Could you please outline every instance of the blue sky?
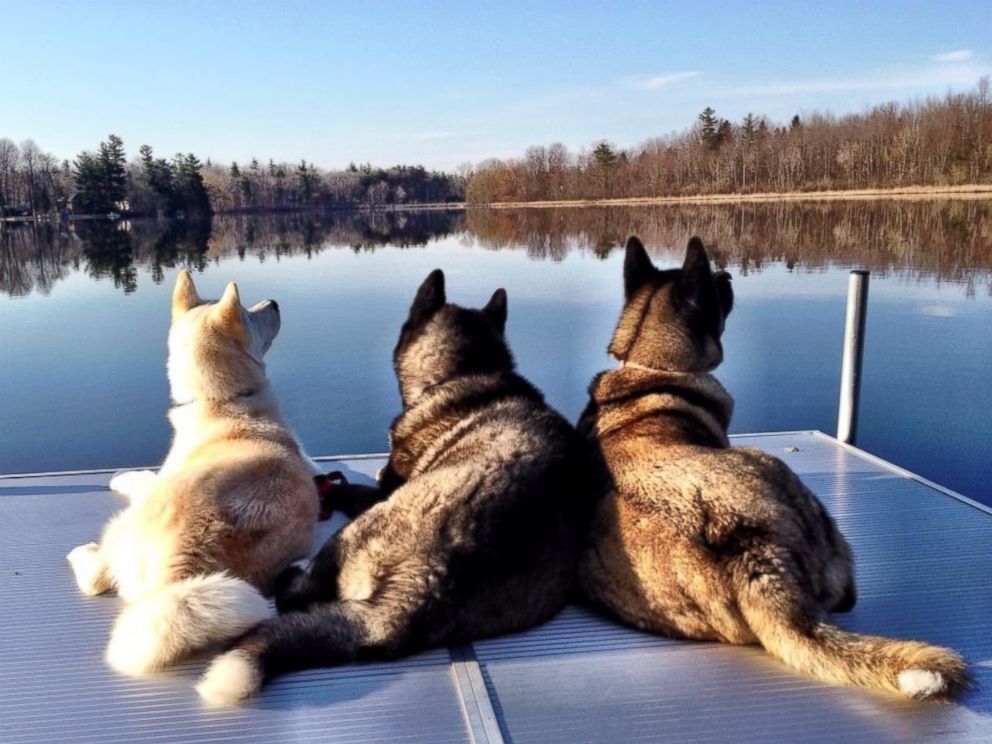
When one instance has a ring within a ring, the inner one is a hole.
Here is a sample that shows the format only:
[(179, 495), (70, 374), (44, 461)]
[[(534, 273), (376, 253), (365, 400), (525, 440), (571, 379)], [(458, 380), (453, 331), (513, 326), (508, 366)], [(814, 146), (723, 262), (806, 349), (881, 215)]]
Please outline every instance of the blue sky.
[(131, 155), (146, 141), (163, 155), (186, 150), (224, 162), (259, 157), (293, 161), (303, 157), (325, 167), (342, 167), (351, 161), (419, 163), (449, 169), (463, 162), (521, 154), (528, 145), (562, 141), (575, 151), (604, 138), (625, 147), (690, 125), (707, 104), (732, 120), (751, 110), (784, 122), (795, 113), (817, 109), (845, 113), (877, 103), (971, 88), (981, 75), (992, 73), (992, 2), (935, 2), (727, 3), (681, 2), (312, 2), (56, 2), (0, 0), (0, 137), (31, 138), (62, 158), (93, 147), (111, 131), (123, 137)]

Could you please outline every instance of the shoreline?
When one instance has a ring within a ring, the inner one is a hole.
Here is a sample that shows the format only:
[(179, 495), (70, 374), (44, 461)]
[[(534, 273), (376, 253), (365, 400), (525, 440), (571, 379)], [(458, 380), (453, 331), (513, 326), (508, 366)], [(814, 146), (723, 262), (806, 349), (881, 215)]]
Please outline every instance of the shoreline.
[[(715, 205), (811, 201), (902, 200), (911, 201), (942, 200), (992, 200), (992, 184), (970, 184), (955, 186), (923, 186), (871, 189), (795, 192), (727, 193), (678, 196), (636, 197), (472, 203), (464, 202), (376, 205), (354, 205), (326, 208), (235, 210), (222, 210), (213, 213), (212, 217), (269, 216), (315, 213), (354, 212), (377, 213), (423, 211), (458, 211), (476, 209), (531, 209), (605, 207), (638, 207), (676, 205)], [(0, 217), (0, 223), (10, 224), (25, 223), (58, 222), (58, 217), (53, 215)], [(101, 215), (72, 215), (68, 221), (98, 220), (106, 218)], [(122, 215), (120, 219), (164, 219), (152, 216)]]
[[(97, 214), (75, 214), (68, 217), (67, 222), (106, 220), (130, 220), (134, 219), (172, 221), (179, 220), (193, 222), (220, 217), (269, 217), (306, 214), (325, 214), (349, 212), (356, 213), (377, 213), (427, 211), (462, 211), (468, 206), (463, 202), (446, 202), (393, 205), (355, 205), (330, 207), (280, 208), (249, 210), (242, 209), (214, 211), (207, 217), (161, 217), (153, 215), (123, 213), (115, 218)], [(57, 223), (63, 220), (56, 214), (47, 213), (28, 216), (10, 216), (0, 217), (0, 223)]]
[(604, 207), (679, 205), (695, 205), (813, 201), (871, 200), (885, 199), (908, 200), (952, 199), (973, 200), (992, 199), (992, 184), (972, 184), (959, 186), (926, 186), (832, 191), (739, 193), (730, 193), (682, 196), (604, 198), (594, 199), (552, 200), (513, 202), (494, 202), (465, 205), (467, 209), (480, 208), (494, 209)]

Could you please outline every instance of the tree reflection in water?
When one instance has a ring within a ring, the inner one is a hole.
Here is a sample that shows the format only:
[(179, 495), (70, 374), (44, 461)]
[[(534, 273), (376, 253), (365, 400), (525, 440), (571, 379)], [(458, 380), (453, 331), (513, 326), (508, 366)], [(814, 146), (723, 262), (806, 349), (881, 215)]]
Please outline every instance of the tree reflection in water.
[(451, 236), (494, 250), (524, 250), (534, 259), (562, 260), (572, 250), (588, 251), (603, 259), (635, 232), (652, 248), (681, 250), (690, 234), (699, 234), (711, 247), (717, 262), (745, 276), (771, 263), (782, 263), (790, 270), (816, 270), (827, 267), (860, 266), (875, 272), (963, 284), (970, 295), (983, 286), (992, 294), (992, 203), (988, 200), (905, 201), (883, 200), (625, 208), (471, 209), (466, 211), (354, 212), (265, 216), (226, 216), (207, 221), (89, 221), (4, 227), (0, 232), (0, 291), (12, 297), (49, 293), (56, 282), (79, 270), (96, 279), (109, 279), (126, 294), (137, 290), (142, 267), (154, 282), (162, 282), (166, 270), (179, 266), (201, 270), (210, 261), (227, 257), (265, 261), (291, 255), (315, 256), (326, 250), (348, 248), (356, 252), (372, 251), (381, 246), (414, 247)]

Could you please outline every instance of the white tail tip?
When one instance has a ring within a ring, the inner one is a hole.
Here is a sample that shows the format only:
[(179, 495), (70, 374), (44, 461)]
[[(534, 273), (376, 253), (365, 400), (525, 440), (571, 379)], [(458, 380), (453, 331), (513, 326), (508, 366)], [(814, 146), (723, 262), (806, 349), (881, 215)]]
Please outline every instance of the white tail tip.
[(173, 637), (176, 631), (169, 627), (170, 615), (169, 596), (155, 597), (126, 607), (115, 623), (105, 655), (106, 663), (119, 673), (131, 676), (141, 676), (156, 671), (167, 663), (170, 648), (175, 642)]
[(920, 699), (932, 697), (943, 692), (946, 685), (943, 675), (938, 672), (934, 672), (923, 669), (908, 669), (899, 674), (898, 681), (900, 689), (906, 696), (916, 699)]
[(261, 671), (247, 654), (239, 650), (232, 650), (218, 657), (211, 662), (196, 688), (201, 697), (210, 704), (229, 706), (238, 703), (259, 691), (262, 683)]
[(114, 627), (106, 653), (106, 661), (115, 671), (132, 676), (144, 675), (174, 663), (192, 652), (232, 640), (271, 615), (268, 603), (253, 586), (224, 572), (194, 577), (169, 585), (157, 593), (143, 597), (125, 606)]

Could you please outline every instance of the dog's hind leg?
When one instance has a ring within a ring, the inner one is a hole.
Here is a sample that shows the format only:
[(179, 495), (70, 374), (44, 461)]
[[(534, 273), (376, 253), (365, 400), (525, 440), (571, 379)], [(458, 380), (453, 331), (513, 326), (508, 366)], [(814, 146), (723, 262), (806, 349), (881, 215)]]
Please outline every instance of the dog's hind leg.
[(157, 481), (157, 474), (149, 470), (140, 470), (138, 471), (126, 471), (116, 474), (111, 480), (109, 484), (110, 489), (125, 496), (134, 504), (144, 499), (154, 487)]
[(107, 592), (115, 586), (110, 574), (108, 565), (101, 553), (100, 546), (96, 543), (92, 542), (73, 549), (66, 557), (73, 571), (77, 585), (82, 592), (90, 597)]

